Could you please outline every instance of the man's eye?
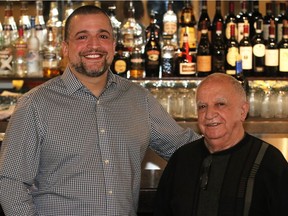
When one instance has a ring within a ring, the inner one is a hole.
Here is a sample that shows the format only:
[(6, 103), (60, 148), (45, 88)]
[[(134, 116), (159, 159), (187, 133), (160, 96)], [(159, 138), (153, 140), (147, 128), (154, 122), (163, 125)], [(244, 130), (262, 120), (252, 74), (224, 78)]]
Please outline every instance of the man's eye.
[(207, 107), (204, 105), (199, 105), (197, 106), (198, 110), (201, 110)]
[(80, 36), (76, 39), (81, 40), (86, 39), (88, 37), (86, 36)]
[(109, 36), (105, 35), (100, 35), (100, 38), (103, 39), (109, 39)]

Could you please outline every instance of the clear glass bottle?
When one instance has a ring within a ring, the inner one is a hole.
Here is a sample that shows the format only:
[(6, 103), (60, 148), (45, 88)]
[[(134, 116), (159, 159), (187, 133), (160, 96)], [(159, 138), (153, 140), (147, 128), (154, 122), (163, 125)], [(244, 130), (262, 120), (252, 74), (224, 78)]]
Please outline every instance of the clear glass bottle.
[(163, 16), (163, 35), (172, 35), (171, 44), (177, 49), (179, 45), (178, 46), (178, 42), (177, 37), (178, 39), (177, 32), (177, 27), (178, 19), (176, 14), (173, 10), (173, 1), (169, 1), (168, 4), (168, 8), (166, 12)]
[(121, 27), (121, 23), (116, 17), (115, 10), (116, 12), (116, 5), (114, 4), (110, 5), (108, 7), (108, 14), (110, 18), (112, 24), (114, 35), (117, 35), (118, 29), (122, 28)]
[(19, 26), (18, 32), (19, 36), (13, 44), (14, 45), (13, 64), (13, 69), (15, 73), (16, 76), (21, 77), (26, 77), (27, 75), (26, 54), (27, 56), (27, 43), (24, 38), (24, 30), (22, 26)]
[(171, 77), (175, 76), (174, 71), (175, 73), (175, 48), (172, 43), (173, 34), (169, 34), (167, 35), (163, 35), (163, 40), (164, 44), (162, 48), (161, 55), (161, 63), (162, 73), (162, 77)]
[(129, 51), (131, 53), (134, 47), (136, 46), (142, 50), (140, 51), (142, 51), (145, 44), (144, 41), (144, 31), (142, 27), (139, 22), (136, 21), (135, 16), (135, 9), (133, 3), (133, 1), (130, 1), (129, 4), (128, 15), (129, 13), (127, 20), (123, 22), (123, 24), (121, 28), (123, 42), (125, 49)]
[(28, 40), (26, 39), (30, 36), (31, 32), (31, 28), (30, 17), (27, 12), (28, 10), (27, 6), (27, 2), (25, 1), (21, 1), (20, 15), (19, 20), (19, 26), (23, 26), (22, 27), (24, 31), (24, 40)]
[(61, 59), (59, 51), (59, 45), (58, 47), (55, 38), (53, 34), (53, 31), (51, 27), (49, 27), (48, 30), (48, 36), (46, 45), (44, 46), (43, 55), (43, 60), (42, 64), (43, 70), (43, 76), (47, 78), (51, 78), (60, 75), (61, 70), (60, 69), (60, 61)]
[(27, 66), (27, 77), (43, 77), (42, 66), (42, 60), (40, 57), (40, 42), (36, 35), (35, 24), (35, 17), (32, 16), (31, 19), (31, 34), (29, 38), (27, 40), (27, 54), (26, 58)]
[(42, 56), (44, 45), (46, 43), (47, 39), (47, 30), (43, 14), (43, 1), (41, 0), (37, 0), (36, 3), (36, 8), (35, 25), (36, 35), (39, 40), (40, 44), (40, 52)]
[(4, 31), (6, 31), (8, 35), (8, 30), (9, 32), (10, 42), (13, 43), (18, 37), (18, 32), (17, 27), (13, 14), (13, 3), (8, 1), (6, 3), (4, 15), (4, 20), (3, 25)]

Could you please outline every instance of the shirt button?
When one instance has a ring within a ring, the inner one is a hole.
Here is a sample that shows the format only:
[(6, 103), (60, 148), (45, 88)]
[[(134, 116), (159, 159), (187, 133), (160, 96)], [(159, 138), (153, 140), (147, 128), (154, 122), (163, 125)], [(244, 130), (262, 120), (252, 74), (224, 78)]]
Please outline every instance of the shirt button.
[(104, 162), (107, 166), (108, 165), (110, 161), (109, 160), (105, 160)]
[(100, 100), (97, 100), (97, 104), (100, 104)]
[(105, 133), (105, 129), (101, 129), (100, 131), (101, 133)]
[(110, 195), (112, 195), (113, 191), (112, 193), (112, 190), (109, 190), (108, 193)]

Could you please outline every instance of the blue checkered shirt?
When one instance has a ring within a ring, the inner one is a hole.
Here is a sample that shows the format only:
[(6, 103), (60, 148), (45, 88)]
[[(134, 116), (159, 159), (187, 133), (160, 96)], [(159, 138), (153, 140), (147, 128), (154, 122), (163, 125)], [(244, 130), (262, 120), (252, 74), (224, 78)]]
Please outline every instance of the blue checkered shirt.
[(83, 215), (100, 216), (136, 216), (141, 176), (141, 162), (148, 147), (150, 147), (161, 156), (167, 159), (178, 147), (200, 137), (189, 129), (184, 130), (170, 117), (148, 90), (134, 83), (109, 72), (106, 88), (99, 97), (95, 97), (67, 68), (63, 75), (52, 79), (26, 93), (18, 102), (15, 111), (10, 120), (1, 150), (0, 161), (0, 200), (6, 216), (42, 215), (61, 216)]

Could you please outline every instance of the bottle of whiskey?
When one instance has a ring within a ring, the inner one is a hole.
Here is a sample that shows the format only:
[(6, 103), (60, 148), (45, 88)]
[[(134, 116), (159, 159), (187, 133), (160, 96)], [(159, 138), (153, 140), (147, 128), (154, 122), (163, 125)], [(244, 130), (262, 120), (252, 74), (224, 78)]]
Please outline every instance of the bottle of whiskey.
[(189, 49), (191, 52), (195, 52), (196, 50), (196, 33), (195, 29), (196, 21), (191, 3), (189, 0), (185, 0), (185, 4), (181, 11), (179, 35), (180, 40), (179, 44), (181, 49), (184, 43), (184, 37), (185, 31), (188, 36)]
[(43, 54), (43, 60), (42, 64), (43, 70), (43, 76), (47, 78), (51, 78), (60, 75), (60, 58), (59, 47), (55, 44), (57, 44), (53, 33), (52, 27), (49, 27), (48, 30), (48, 34), (47, 43), (44, 47)]
[(117, 36), (116, 53), (115, 53), (113, 61), (111, 67), (110, 67), (113, 73), (118, 74), (118, 75), (123, 77), (128, 78), (128, 71), (130, 68), (129, 63), (130, 65), (129, 52), (125, 52), (123, 43), (122, 42), (122, 38), (121, 34), (120, 29), (118, 29)]
[(206, 76), (212, 73), (212, 47), (209, 40), (208, 31), (207, 25), (205, 19), (201, 24), (201, 36), (197, 49), (196, 66), (197, 64), (197, 75), (200, 77)]
[(146, 77), (159, 77), (159, 73), (161, 61), (161, 48), (158, 40), (155, 33), (156, 26), (152, 26), (150, 30), (150, 36), (145, 46), (144, 57), (145, 55), (145, 67)]

